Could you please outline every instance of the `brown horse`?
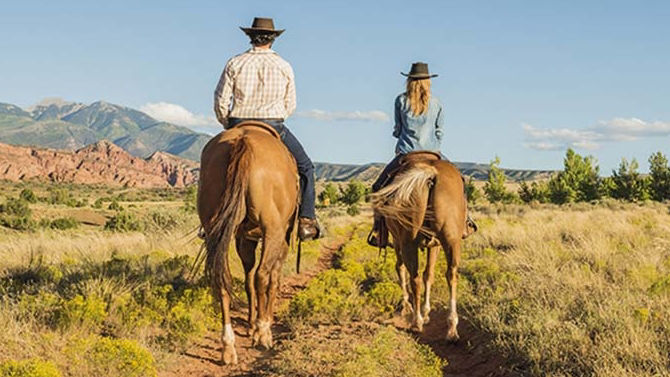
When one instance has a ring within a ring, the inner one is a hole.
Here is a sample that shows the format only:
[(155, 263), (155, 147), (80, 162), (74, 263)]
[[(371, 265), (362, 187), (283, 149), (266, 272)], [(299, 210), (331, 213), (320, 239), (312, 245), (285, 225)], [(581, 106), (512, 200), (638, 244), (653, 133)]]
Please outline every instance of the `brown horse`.
[[(415, 152), (407, 155), (401, 168), (391, 183), (371, 196), (372, 206), (378, 214), (385, 217), (388, 228), (393, 238), (397, 258), (396, 267), (403, 293), (403, 312), (410, 311), (412, 316), (412, 329), (420, 332), (429, 320), (431, 287), (434, 277), (434, 271), (440, 244), (444, 250), (448, 266), (446, 276), (450, 291), (450, 300), (449, 323), (446, 336), (449, 341), (458, 341), (457, 323), (458, 319), (456, 307), (456, 291), (462, 238), (466, 224), (466, 203), (461, 176), (457, 168), (447, 161), (440, 160), (433, 155)], [(428, 248), (426, 269), (423, 273), (424, 292), (422, 308), (420, 305), (421, 278), (419, 274), (418, 251), (420, 247)], [(411, 287), (411, 295), (407, 288), (408, 282)], [(435, 239), (439, 242), (429, 242)], [(407, 278), (409, 272), (409, 283)]]
[[(271, 326), (273, 318), (273, 305), (280, 282), (281, 268), (286, 258), (297, 213), (299, 182), (295, 161), (273, 128), (258, 123), (248, 122), (221, 133), (208, 142), (202, 153), (197, 208), (205, 236), (206, 254), (205, 273), (209, 276), (213, 294), (220, 304), (223, 318), (222, 351), (223, 364), (237, 364), (237, 356), (234, 345), (235, 339), (230, 316), (230, 306), (232, 295), (232, 280), (229, 267), (228, 254), (230, 243), (235, 238), (237, 252), (245, 269), (245, 287), (249, 305), (248, 320), (253, 343), (268, 348), (272, 346)], [(257, 267), (255, 250), (260, 238), (263, 242), (260, 260)]]

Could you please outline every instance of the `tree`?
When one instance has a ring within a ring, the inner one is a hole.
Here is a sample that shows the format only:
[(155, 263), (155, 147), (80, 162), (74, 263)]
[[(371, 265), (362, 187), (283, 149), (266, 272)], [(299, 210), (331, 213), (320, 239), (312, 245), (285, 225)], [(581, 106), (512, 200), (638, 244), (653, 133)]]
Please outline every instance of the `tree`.
[(548, 186), (546, 182), (533, 182), (529, 185), (526, 181), (522, 181), (518, 190), (518, 194), (521, 200), (526, 203), (529, 203), (534, 201), (542, 203), (545, 203), (549, 201), (549, 195)]
[(599, 199), (601, 195), (599, 187), (601, 182), (599, 175), (599, 168), (595, 159), (591, 156), (582, 157), (571, 149), (567, 149), (564, 161), (564, 170), (553, 176), (548, 184), (549, 196), (553, 203), (560, 204), (577, 201), (589, 201)]
[(340, 201), (348, 205), (352, 205), (357, 203), (368, 193), (368, 189), (362, 182), (355, 180), (351, 180), (348, 184), (344, 190), (340, 187), (341, 194)]
[(323, 191), (319, 192), (318, 198), (321, 203), (325, 205), (331, 205), (335, 203), (339, 200), (339, 194), (337, 189), (335, 185), (331, 183), (327, 183), (324, 187)]
[(670, 169), (667, 158), (660, 151), (651, 155), (648, 160), (650, 165), (649, 188), (650, 195), (654, 200), (661, 201), (670, 199)]
[(472, 204), (476, 204), (476, 202), (480, 200), (482, 196), (481, 192), (474, 183), (474, 180), (471, 175), (467, 181), (464, 181), (464, 189), (467, 199), (468, 203)]
[(612, 180), (614, 185), (612, 193), (612, 197), (631, 201), (645, 200), (649, 199), (649, 193), (647, 187), (647, 183), (645, 179), (641, 177), (637, 170), (639, 166), (638, 162), (633, 158), (630, 163), (623, 157), (617, 171), (613, 171)]
[(488, 179), (484, 186), (484, 191), (487, 198), (491, 203), (500, 202), (513, 202), (515, 198), (514, 194), (507, 191), (505, 187), (506, 177), (502, 170), (500, 168), (500, 158), (497, 156), (489, 165)]

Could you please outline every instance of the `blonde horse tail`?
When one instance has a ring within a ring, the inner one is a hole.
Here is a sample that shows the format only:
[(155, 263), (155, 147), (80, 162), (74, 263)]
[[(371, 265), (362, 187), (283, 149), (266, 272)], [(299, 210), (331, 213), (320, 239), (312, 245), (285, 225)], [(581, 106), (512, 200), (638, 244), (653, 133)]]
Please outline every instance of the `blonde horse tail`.
[(438, 171), (433, 166), (426, 164), (417, 164), (401, 172), (394, 178), (392, 183), (371, 195), (370, 199), (373, 209), (380, 215), (390, 220), (394, 220), (411, 229), (414, 237), (422, 230), (424, 221), (429, 214), (427, 213), (428, 199)]
[(241, 137), (232, 147), (226, 173), (225, 185), (220, 202), (220, 206), (215, 216), (211, 230), (206, 236), (206, 246), (207, 252), (205, 266), (205, 274), (209, 279), (214, 296), (220, 300), (223, 288), (233, 298), (231, 275), (228, 255), (231, 242), (239, 226), (246, 216), (246, 197), (248, 186), (251, 157), (251, 150), (245, 137)]

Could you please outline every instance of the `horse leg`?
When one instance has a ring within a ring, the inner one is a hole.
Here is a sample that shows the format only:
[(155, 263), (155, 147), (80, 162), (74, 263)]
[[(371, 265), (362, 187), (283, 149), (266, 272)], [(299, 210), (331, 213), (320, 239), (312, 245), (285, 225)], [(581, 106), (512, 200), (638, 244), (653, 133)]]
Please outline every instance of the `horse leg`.
[(396, 271), (399, 279), (399, 283), (401, 287), (402, 291), (402, 308), (401, 315), (404, 316), (411, 314), (411, 306), (409, 301), (409, 297), (407, 277), (407, 271), (402, 259), (402, 255), (398, 246), (395, 250), (396, 256)]
[(412, 330), (420, 333), (423, 329), (423, 319), (420, 310), (420, 301), (421, 279), (418, 272), (418, 249), (415, 241), (410, 241), (408, 242), (403, 242), (402, 247), (402, 252), (403, 262), (409, 272), (411, 289), (412, 292), (411, 297), (411, 302), (413, 314), (413, 318), (411, 326)]
[(227, 291), (221, 286), (220, 293), (220, 302), (223, 322), (222, 345), (223, 343), (222, 354), (222, 360), (225, 365), (232, 364), (237, 364), (237, 354), (235, 348), (235, 335), (232, 326), (230, 314), (230, 297)]
[(260, 263), (256, 270), (255, 279), (255, 285), (257, 298), (258, 314), (256, 322), (256, 327), (252, 335), (252, 341), (253, 345), (260, 345), (268, 349), (272, 347), (271, 321), (272, 317), (272, 313), (269, 306), (270, 280), (273, 267), (278, 258), (282, 242), (284, 242), (282, 233), (276, 232), (272, 233), (265, 231)]
[(281, 251), (279, 256), (276, 260), (271, 270), (270, 277), (269, 289), (268, 298), (268, 311), (270, 315), (270, 323), (273, 323), (274, 304), (276, 300), (277, 293), (279, 290), (281, 282), (281, 271), (287, 255), (288, 254), (289, 246), (287, 243), (283, 242), (281, 244)]
[(459, 236), (447, 236), (446, 232), (442, 232), (440, 236), (440, 240), (445, 251), (447, 263), (446, 279), (448, 284), (450, 295), (450, 303), (448, 328), (446, 337), (448, 341), (456, 342), (459, 338), (457, 330), (458, 321), (456, 296), (457, 292), (458, 268), (460, 262), (461, 240)]
[(254, 278), (255, 252), (258, 242), (246, 239), (242, 236), (238, 236), (236, 239), (236, 250), (242, 262), (245, 272), (245, 289), (248, 301), (248, 334), (251, 335), (255, 329), (255, 322), (257, 314), (256, 300), (254, 282)]
[(438, 254), (438, 247), (429, 247), (427, 253), (427, 263), (423, 274), (424, 290), (424, 300), (422, 310), (422, 315), (424, 320), (424, 324), (428, 323), (430, 319), (429, 314), (431, 310), (430, 301), (430, 296), (432, 284), (434, 280), (434, 274), (435, 266)]

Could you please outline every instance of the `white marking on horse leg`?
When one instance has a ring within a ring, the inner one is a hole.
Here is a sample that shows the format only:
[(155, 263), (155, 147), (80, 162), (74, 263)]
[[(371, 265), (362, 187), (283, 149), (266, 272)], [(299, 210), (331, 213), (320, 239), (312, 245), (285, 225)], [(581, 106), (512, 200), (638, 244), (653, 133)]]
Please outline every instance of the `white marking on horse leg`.
[(456, 300), (453, 296), (450, 300), (450, 311), (449, 316), (447, 336), (447, 340), (454, 342), (458, 340), (459, 338), (457, 327), (459, 321), (458, 316), (456, 310)]
[(430, 301), (431, 284), (430, 282), (426, 282), (424, 300), (422, 313), (424, 317), (424, 323), (428, 323), (430, 319), (429, 314), (431, 310)]
[(271, 329), (271, 322), (269, 321), (259, 319), (256, 323), (256, 329), (252, 338), (254, 345), (260, 345), (268, 350), (272, 347), (273, 343)]
[(232, 326), (233, 325), (229, 323), (224, 325), (224, 331), (222, 337), (223, 348), (222, 353), (222, 359), (224, 364), (237, 364), (237, 354), (235, 348), (235, 335)]

